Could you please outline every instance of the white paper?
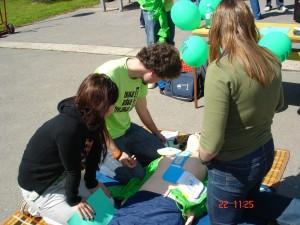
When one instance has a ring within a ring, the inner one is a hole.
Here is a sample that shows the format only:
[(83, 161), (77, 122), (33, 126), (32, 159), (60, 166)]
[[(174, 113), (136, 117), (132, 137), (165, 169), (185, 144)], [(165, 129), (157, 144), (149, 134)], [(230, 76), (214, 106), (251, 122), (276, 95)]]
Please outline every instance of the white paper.
[(165, 130), (161, 131), (161, 134), (168, 140), (173, 140), (179, 135), (179, 131), (168, 131)]
[(170, 147), (164, 147), (166, 148), (161, 148), (157, 150), (158, 154), (162, 155), (163, 156), (170, 156), (175, 155), (181, 152), (181, 150), (176, 148)]
[(182, 193), (189, 201), (193, 201), (197, 199), (204, 190), (205, 192), (205, 187), (202, 182), (198, 179), (191, 173), (187, 171), (185, 171), (180, 177), (177, 182), (178, 186), (178, 188)]

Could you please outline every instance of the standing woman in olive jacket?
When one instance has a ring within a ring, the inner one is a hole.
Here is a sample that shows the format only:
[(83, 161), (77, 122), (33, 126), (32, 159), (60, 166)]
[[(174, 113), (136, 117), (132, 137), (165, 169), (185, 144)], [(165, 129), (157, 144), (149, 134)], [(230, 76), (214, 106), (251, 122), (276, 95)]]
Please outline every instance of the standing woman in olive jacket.
[[(83, 81), (78, 90), (76, 96), (64, 100), (59, 103), (58, 108), (59, 114), (46, 122), (39, 128), (31, 138), (24, 152), (20, 166), (18, 180), (24, 199), (29, 206), (29, 212), (54, 220), (65, 225), (75, 210), (85, 219), (93, 219), (94, 211), (84, 199), (99, 187), (105, 189), (103, 185), (96, 180), (96, 173), (99, 161), (104, 158), (107, 150), (104, 139), (107, 135), (104, 119), (107, 115), (113, 111), (115, 103), (118, 97), (118, 88), (105, 74), (91, 74)], [(85, 167), (84, 182), (81, 178), (81, 173), (82, 165)], [(85, 187), (86, 193), (83, 192)]]
[[(199, 157), (208, 164), (208, 177), (207, 200), (209, 218), (212, 225), (235, 225), (241, 223), (247, 213), (260, 207), (259, 189), (263, 179), (271, 167), (274, 157), (274, 144), (271, 130), (274, 114), (283, 106), (283, 97), (281, 63), (270, 51), (258, 45), (259, 33), (250, 10), (246, 3), (242, 0), (222, 0), (213, 15), (211, 28), (209, 32), (209, 39), (211, 44), (209, 56), (210, 63), (207, 69), (205, 84), (205, 107), (199, 149)], [(288, 225), (297, 223), (284, 223)]]

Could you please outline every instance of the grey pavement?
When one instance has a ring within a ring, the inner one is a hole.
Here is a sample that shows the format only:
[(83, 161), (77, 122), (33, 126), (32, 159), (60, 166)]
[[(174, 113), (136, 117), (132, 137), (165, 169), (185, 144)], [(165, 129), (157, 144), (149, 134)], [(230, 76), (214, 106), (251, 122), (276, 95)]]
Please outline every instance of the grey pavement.
[[(86, 75), (94, 71), (96, 67), (108, 60), (118, 58), (124, 55), (132, 55), (145, 44), (144, 30), (139, 28), (139, 10), (135, 4), (130, 4), (123, 13), (115, 9), (104, 13), (97, 7), (85, 9), (62, 15), (16, 29), (17, 33), (0, 38), (0, 109), (0, 150), (1, 154), (0, 163), (0, 221), (16, 210), (21, 202), (21, 198), (16, 180), (19, 162), (28, 140), (39, 126), (57, 113), (56, 106), (59, 101), (74, 94), (78, 86)], [(276, 147), (290, 150), (291, 156), (279, 191), (285, 195), (300, 197), (300, 156), (298, 143), (300, 139), (300, 121), (297, 111), (300, 107), (300, 71), (291, 69), (292, 70), (284, 70), (283, 74), (286, 108), (275, 116), (272, 130)], [(177, 130), (190, 133), (200, 131), (204, 105), (204, 98), (200, 99), (199, 103), (200, 107), (195, 109), (193, 103), (179, 101), (159, 94), (157, 89), (149, 90), (148, 102), (151, 113), (158, 126), (164, 129)], [(283, 15), (273, 11), (262, 21), (293, 23), (291, 12)], [(176, 37), (177, 47), (191, 33), (177, 30)], [(108, 9), (116, 8), (119, 3), (115, 1), (107, 4)], [(141, 124), (136, 113), (131, 112), (133, 121)], [(285, 2), (290, 9), (293, 2), (290, 0)], [(264, 5), (261, 0), (261, 9)], [(295, 67), (299, 66), (299, 61)]]

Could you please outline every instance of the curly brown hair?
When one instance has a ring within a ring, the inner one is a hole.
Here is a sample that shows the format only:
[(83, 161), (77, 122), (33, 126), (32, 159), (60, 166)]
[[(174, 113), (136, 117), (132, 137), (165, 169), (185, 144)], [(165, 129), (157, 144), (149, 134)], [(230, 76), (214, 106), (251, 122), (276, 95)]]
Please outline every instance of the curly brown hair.
[(173, 46), (166, 43), (162, 43), (158, 44), (155, 44), (149, 47), (145, 47), (141, 49), (138, 53), (136, 57), (138, 58), (145, 67), (147, 69), (154, 71), (155, 73), (159, 78), (169, 80), (177, 78), (180, 74), (181, 70), (181, 61), (179, 53), (177, 49)]

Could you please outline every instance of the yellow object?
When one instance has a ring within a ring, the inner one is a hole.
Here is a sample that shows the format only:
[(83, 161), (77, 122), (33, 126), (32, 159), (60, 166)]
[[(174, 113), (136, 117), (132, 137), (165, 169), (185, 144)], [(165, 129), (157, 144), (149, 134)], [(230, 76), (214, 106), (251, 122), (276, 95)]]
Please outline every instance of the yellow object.
[[(287, 32), (289, 38), (291, 39), (292, 43), (300, 43), (300, 36), (294, 35), (293, 30), (298, 26), (300, 26), (298, 24), (278, 23), (272, 23), (260, 22), (256, 22), (256, 25), (258, 29), (270, 27), (275, 28), (287, 28), (289, 29), (288, 34)], [(203, 23), (203, 25), (198, 29), (196, 29), (191, 32), (195, 35), (198, 35), (204, 37), (208, 37), (209, 29), (205, 28)], [(293, 60), (300, 61), (300, 49), (292, 49), (292, 51), (288, 58), (288, 59)]]

